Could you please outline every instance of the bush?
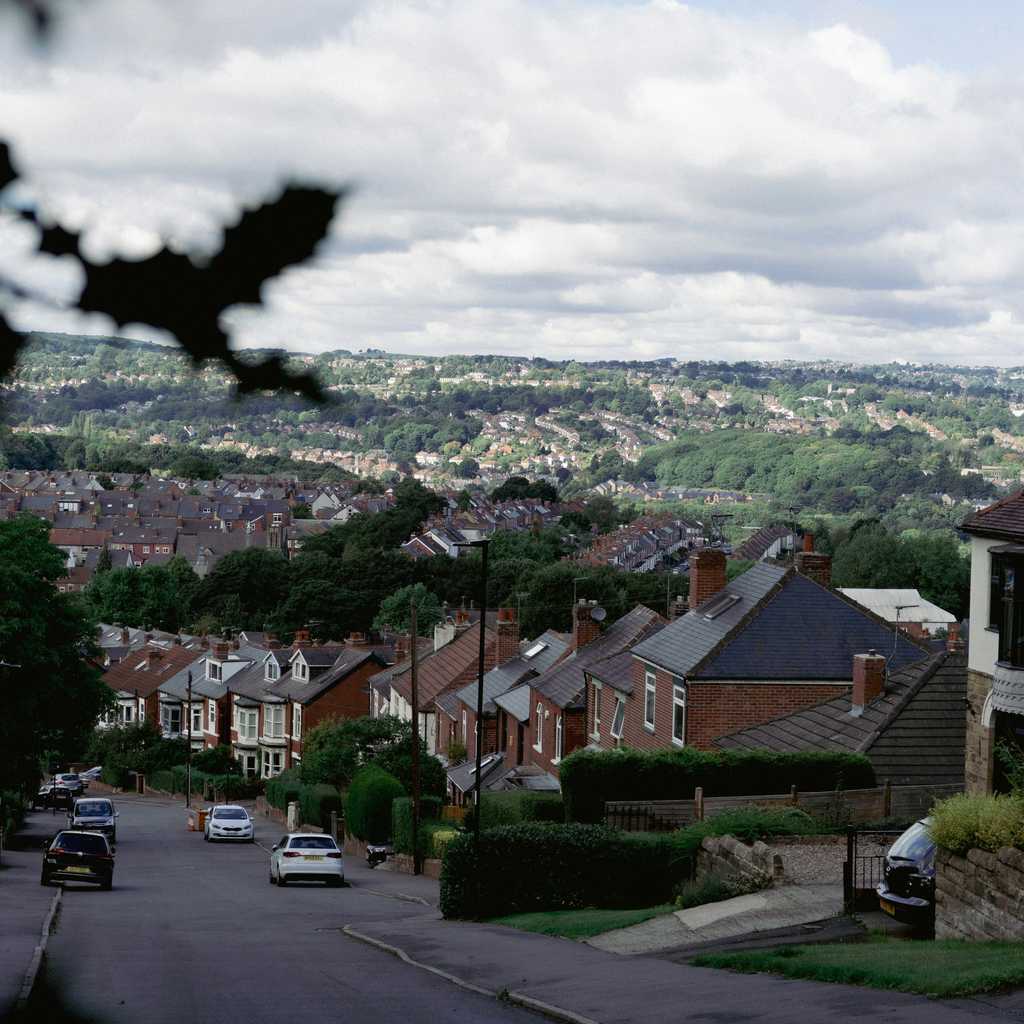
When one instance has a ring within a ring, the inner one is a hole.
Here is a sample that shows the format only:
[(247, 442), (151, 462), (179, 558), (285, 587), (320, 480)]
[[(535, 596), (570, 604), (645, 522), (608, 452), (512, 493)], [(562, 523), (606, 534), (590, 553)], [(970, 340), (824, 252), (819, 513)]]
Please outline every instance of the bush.
[(163, 769), (154, 771), (147, 775), (146, 782), (147, 787), (163, 791), (172, 794), (177, 791), (174, 769)]
[(686, 909), (710, 903), (719, 902), (738, 896), (756, 892), (765, 886), (750, 878), (728, 878), (710, 873), (699, 881), (688, 881), (678, 887), (675, 903), (679, 908)]
[[(392, 816), (391, 839), (396, 852), (411, 854), (413, 849), (412, 797), (402, 797), (392, 800)], [(426, 827), (428, 823), (439, 819), (442, 803), (438, 797), (427, 796), (420, 799), (420, 829), (421, 835), (420, 848), (424, 855), (429, 843), (429, 831)]]
[(939, 846), (961, 855), (974, 848), (995, 852), (1004, 847), (1024, 848), (1024, 798), (1016, 795), (974, 796), (959, 794), (937, 803), (933, 809), (930, 833)]
[(6, 837), (10, 837), (21, 825), (24, 819), (26, 807), (19, 793), (11, 790), (0, 791), (0, 827)]
[(212, 775), (237, 774), (241, 772), (241, 767), (234, 755), (231, 746), (222, 744), (215, 747), (203, 750), (192, 758), (193, 769)]
[(608, 751), (577, 750), (562, 762), (560, 773), (567, 821), (602, 823), (606, 800), (692, 799), (697, 786), (703, 787), (705, 796), (737, 796), (788, 792), (792, 785), (803, 791), (868, 788), (877, 784), (871, 762), (861, 754), (822, 752), (779, 753), (767, 751), (731, 751), (713, 752), (686, 749), (645, 752), (627, 749)]
[(481, 833), (478, 847), (471, 833), (463, 833), (447, 841), (441, 876), (441, 908), (445, 917), (487, 918), (522, 912), (590, 907), (628, 908), (648, 906), (668, 901), (675, 885), (685, 877), (685, 866), (670, 835), (623, 833), (598, 825), (532, 823), (497, 827)]
[[(510, 792), (481, 793), (481, 828), (485, 829), (531, 821), (554, 822), (561, 823), (565, 821), (564, 802), (558, 793)], [(471, 810), (467, 823), (467, 828), (472, 828), (473, 820)]]
[(404, 788), (399, 780), (376, 765), (371, 763), (360, 769), (353, 778), (347, 794), (347, 827), (358, 838), (371, 843), (385, 843), (391, 836), (392, 801), (405, 795)]
[(338, 790), (325, 784), (303, 785), (300, 790), (299, 801), (302, 822), (323, 828), (325, 832), (330, 830), (330, 816), (332, 811), (337, 812), (339, 819), (343, 817), (342, 799)]
[(302, 784), (299, 780), (299, 773), (297, 769), (290, 769), (266, 780), (265, 787), (265, 798), (268, 804), (283, 812), (287, 811), (288, 804), (293, 801), (299, 801), (302, 789)]
[(113, 787), (124, 788), (128, 787), (128, 769), (123, 763), (115, 762), (103, 766), (101, 773), (101, 781)]

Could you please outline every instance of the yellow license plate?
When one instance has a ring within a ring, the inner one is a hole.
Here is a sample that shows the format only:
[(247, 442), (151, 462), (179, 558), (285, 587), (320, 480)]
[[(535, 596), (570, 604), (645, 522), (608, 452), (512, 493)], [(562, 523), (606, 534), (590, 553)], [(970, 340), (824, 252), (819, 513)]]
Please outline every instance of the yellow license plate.
[(325, 858), (321, 855), (305, 855), (305, 859), (311, 861), (323, 861)]
[(89, 867), (72, 866), (64, 869), (67, 873), (84, 874), (91, 874), (92, 872)]
[(891, 902), (880, 899), (879, 902), (881, 910), (886, 913), (894, 917), (896, 913), (896, 908)]

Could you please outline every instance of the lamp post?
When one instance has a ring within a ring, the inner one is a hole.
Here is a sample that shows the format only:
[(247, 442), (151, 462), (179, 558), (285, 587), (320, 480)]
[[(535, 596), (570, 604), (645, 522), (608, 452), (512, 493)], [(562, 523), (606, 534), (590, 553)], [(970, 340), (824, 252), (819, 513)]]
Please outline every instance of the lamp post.
[(484, 538), (476, 541), (460, 543), (458, 547), (478, 548), (481, 552), (480, 607), (476, 728), (476, 749), (474, 781), (474, 843), (479, 846), (481, 816), (480, 797), (482, 760), (482, 739), (485, 649), (485, 633), (487, 604), (488, 560), (489, 538)]

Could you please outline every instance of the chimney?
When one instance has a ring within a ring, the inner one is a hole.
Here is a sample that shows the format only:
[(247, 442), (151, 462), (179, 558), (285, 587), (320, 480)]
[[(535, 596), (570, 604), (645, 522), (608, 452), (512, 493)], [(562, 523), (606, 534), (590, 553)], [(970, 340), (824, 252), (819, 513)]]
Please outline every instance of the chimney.
[(681, 617), (686, 614), (688, 607), (687, 599), (681, 595), (677, 595), (670, 601), (668, 611), (668, 617), (669, 621), (673, 621), (677, 618)]
[(866, 706), (882, 695), (885, 691), (886, 659), (875, 650), (871, 650), (866, 654), (853, 655), (853, 685), (851, 703), (851, 714), (860, 715)]
[(497, 641), (496, 664), (501, 665), (519, 653), (519, 626), (514, 607), (498, 608), (497, 617)]
[(351, 631), (345, 642), (346, 646), (357, 648), (365, 648), (370, 646), (368, 639), (365, 633)]
[(122, 646), (127, 646), (130, 642), (130, 635), (128, 627), (122, 627), (121, 632), (121, 642)]
[(295, 630), (293, 641), (293, 648), (298, 649), (311, 646), (310, 636), (310, 632), (308, 628), (303, 628)]
[(147, 650), (147, 664), (152, 667), (163, 655), (163, 650), (156, 648)]
[(231, 643), (227, 641), (217, 641), (212, 646), (212, 657), (220, 661), (224, 661), (228, 659), (231, 649)]
[(713, 548), (704, 548), (691, 553), (689, 573), (690, 586), (689, 593), (689, 608), (694, 609), (725, 588), (726, 582), (726, 556), (721, 550)]
[(814, 535), (808, 531), (803, 537), (802, 548), (803, 552), (814, 552)]
[(275, 650), (280, 649), (281, 645), (277, 636), (273, 633), (265, 633), (265, 643), (268, 650)]
[(411, 639), (409, 633), (402, 632), (396, 635), (395, 640), (395, 654), (396, 662), (401, 662), (410, 656), (411, 650)]
[(470, 627), (471, 623), (470, 617), (467, 611), (463, 608), (456, 609), (455, 618), (456, 633), (463, 632)]
[(947, 633), (946, 646), (947, 651), (954, 653), (963, 650), (965, 645), (960, 635), (960, 622), (954, 622), (949, 625)]
[(831, 588), (832, 582), (832, 561), (830, 556), (805, 550), (796, 554), (796, 568), (799, 573), (827, 588)]
[(209, 648), (210, 644), (208, 637), (204, 635), (201, 637), (200, 644), (201, 649), (206, 650)]
[(592, 617), (592, 613), (597, 607), (597, 601), (580, 598), (574, 609), (574, 625), (573, 632), (575, 649), (579, 650), (595, 639), (600, 633), (600, 623)]

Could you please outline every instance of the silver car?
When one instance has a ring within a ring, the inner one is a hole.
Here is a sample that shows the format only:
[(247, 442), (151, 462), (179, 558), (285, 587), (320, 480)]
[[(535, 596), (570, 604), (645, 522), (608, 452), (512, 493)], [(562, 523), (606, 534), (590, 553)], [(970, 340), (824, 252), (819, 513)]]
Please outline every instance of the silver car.
[(79, 798), (75, 800), (72, 808), (68, 814), (68, 830), (83, 830), (102, 833), (109, 836), (111, 843), (116, 843), (116, 820), (119, 815), (110, 799), (98, 798)]
[(204, 829), (204, 840), (209, 841), (235, 840), (254, 843), (254, 829), (252, 820), (247, 811), (241, 805), (214, 805), (208, 812)]
[(272, 849), (270, 861), (269, 882), (281, 886), (293, 881), (322, 881), (331, 886), (341, 886), (344, 882), (344, 865), (342, 853), (334, 839), (329, 835), (317, 833), (296, 833), (283, 836)]

